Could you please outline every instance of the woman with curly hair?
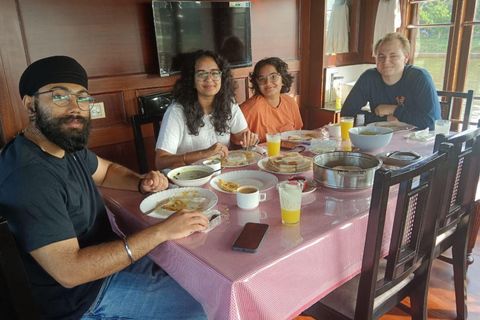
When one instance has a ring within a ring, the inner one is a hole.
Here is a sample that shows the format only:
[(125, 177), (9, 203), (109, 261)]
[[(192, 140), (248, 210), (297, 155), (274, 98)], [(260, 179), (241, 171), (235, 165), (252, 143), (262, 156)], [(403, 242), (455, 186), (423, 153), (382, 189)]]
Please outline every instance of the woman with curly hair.
[(299, 109), (294, 99), (285, 93), (289, 91), (293, 81), (293, 76), (288, 73), (288, 65), (278, 57), (272, 57), (261, 60), (255, 65), (253, 73), (250, 73), (250, 81), (255, 94), (250, 99), (246, 101), (241, 105), (241, 109), (247, 121), (250, 130), (257, 133), (261, 142), (266, 142), (266, 132), (274, 133), (301, 129), (303, 125)]
[(175, 100), (169, 107), (165, 113), (156, 146), (156, 157), (155, 161), (157, 169), (172, 168), (193, 163), (199, 160), (219, 154), (223, 157), (227, 157), (230, 138), (231, 133), (244, 146), (250, 146), (256, 144), (257, 136), (248, 129), (247, 123), (238, 105), (234, 99), (235, 92), (233, 77), (227, 62), (215, 52), (200, 50), (191, 54), (182, 68), (181, 76), (174, 85), (173, 95)]

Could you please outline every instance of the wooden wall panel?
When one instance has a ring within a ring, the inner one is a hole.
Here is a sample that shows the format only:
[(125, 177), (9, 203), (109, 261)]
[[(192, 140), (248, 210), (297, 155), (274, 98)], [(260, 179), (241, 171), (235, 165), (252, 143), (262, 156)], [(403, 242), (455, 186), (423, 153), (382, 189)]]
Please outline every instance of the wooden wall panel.
[(104, 102), (105, 113), (106, 117), (105, 118), (95, 119), (92, 120), (92, 128), (101, 129), (99, 128), (115, 125), (120, 125), (128, 123), (124, 100), (122, 92), (115, 92), (117, 93), (112, 93), (97, 95), (95, 94), (96, 102)]
[(18, 82), (23, 71), (26, 66), (26, 56), (23, 44), (21, 29), (21, 24), (16, 15), (16, 0), (0, 0), (0, 119), (0, 139), (0, 148), (9, 140), (24, 128), (28, 120), (27, 114), (22, 106), (18, 90)]
[(250, 97), (249, 82), (248, 77), (242, 77), (244, 78), (239, 78), (235, 79), (235, 84), (236, 88), (235, 93), (235, 99), (236, 101), (239, 105), (245, 101)]
[(299, 1), (293, 0), (284, 1), (274, 0), (261, 0), (259, 1), (252, 1), (252, 33), (253, 61), (256, 62), (266, 57), (276, 56), (286, 60), (299, 60), (299, 7), (300, 9)]
[[(112, 144), (100, 147), (90, 147), (89, 149), (100, 157), (114, 162), (124, 166), (138, 172), (138, 164), (135, 153), (135, 145), (133, 141), (121, 142), (123, 143)], [(154, 146), (150, 141), (150, 144), (144, 143), (147, 149), (147, 153), (150, 161), (154, 156)], [(153, 141), (153, 137), (149, 139)], [(147, 141), (149, 140), (145, 139)]]
[(24, 0), (19, 0), (20, 13), (24, 28), (24, 38), (29, 54), (29, 62), (54, 54), (60, 54), (75, 57), (86, 69), (90, 77), (96, 77), (131, 74), (153, 73), (158, 71), (158, 67), (155, 48), (155, 34), (150, 0), (130, 0), (100, 1), (94, 0), (68, 1), (68, 5), (62, 5), (56, 0), (44, 0), (40, 1)]

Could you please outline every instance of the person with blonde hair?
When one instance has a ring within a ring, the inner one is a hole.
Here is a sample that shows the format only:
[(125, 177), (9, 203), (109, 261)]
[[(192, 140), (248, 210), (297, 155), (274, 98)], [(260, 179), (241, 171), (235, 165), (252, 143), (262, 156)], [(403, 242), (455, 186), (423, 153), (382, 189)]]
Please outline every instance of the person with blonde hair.
[[(411, 65), (407, 65), (410, 55), (410, 45), (408, 40), (402, 33), (388, 33), (374, 45), (373, 51), (376, 58), (376, 68), (366, 70), (357, 81), (346, 99), (341, 112), (341, 116), (355, 116), (361, 113), (365, 114), (366, 123), (385, 121), (401, 121), (415, 126), (421, 129), (427, 128), (434, 129), (434, 121), (441, 118), (440, 106), (436, 90), (431, 76), (427, 70)], [(370, 112), (361, 110), (368, 102), (370, 106)]]

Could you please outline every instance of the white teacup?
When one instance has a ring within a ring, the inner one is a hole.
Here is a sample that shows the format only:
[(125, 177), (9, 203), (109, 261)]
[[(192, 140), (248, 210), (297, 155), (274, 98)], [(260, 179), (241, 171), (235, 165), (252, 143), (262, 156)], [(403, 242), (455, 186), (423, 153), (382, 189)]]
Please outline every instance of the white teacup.
[(262, 222), (260, 220), (266, 219), (267, 217), (267, 213), (263, 211), (260, 211), (259, 207), (254, 209), (250, 210), (238, 209), (237, 211), (238, 223), (241, 227), (242, 226), (249, 222), (258, 223)]
[(218, 169), (221, 169), (221, 160), (219, 159), (209, 159), (211, 160), (207, 160), (203, 161), (203, 165), (207, 166), (211, 168), (215, 171), (215, 170), (220, 170), (218, 171), (213, 174), (216, 175), (217, 175), (221, 173), (221, 170)]
[(266, 193), (260, 193), (258, 187), (252, 186), (242, 186), (237, 189), (237, 204), (239, 208), (248, 210), (253, 209), (258, 207), (259, 203), (266, 200)]
[(341, 127), (340, 123), (338, 123), (332, 124), (331, 122), (328, 126), (329, 134), (333, 137), (337, 138), (341, 137)]

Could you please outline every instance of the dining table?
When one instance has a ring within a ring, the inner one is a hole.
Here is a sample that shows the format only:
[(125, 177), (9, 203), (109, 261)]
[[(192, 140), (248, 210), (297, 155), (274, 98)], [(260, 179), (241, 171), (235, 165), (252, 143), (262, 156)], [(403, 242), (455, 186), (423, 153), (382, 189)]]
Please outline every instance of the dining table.
[[(236, 204), (236, 195), (219, 191), (207, 182), (202, 187), (215, 193), (219, 198), (214, 208), (221, 213), (221, 222), (208, 232), (196, 232), (184, 238), (162, 243), (149, 253), (149, 257), (162, 268), (197, 300), (202, 304), (208, 319), (230, 320), (251, 319), (291, 319), (339, 286), (359, 273), (361, 268), (372, 189), (344, 190), (317, 186), (315, 190), (302, 196), (300, 224), (292, 226), (282, 224), (278, 191), (274, 186), (265, 191), (266, 199), (254, 210), (242, 210)], [(112, 226), (117, 233), (129, 235), (163, 220), (142, 214), (139, 206), (147, 196), (136, 192), (99, 188), (111, 218)], [(254, 253), (232, 251), (232, 244), (246, 222), (264, 223), (269, 225), (269, 229), (258, 251)], [(391, 141), (385, 148), (366, 153), (374, 155), (387, 151), (409, 150), (424, 156), (432, 155), (434, 140), (422, 141), (405, 138), (405, 132), (395, 132)], [(243, 170), (260, 172), (260, 167), (256, 162), (247, 166), (238, 168), (224, 168), (220, 174)], [(337, 140), (337, 148), (356, 151), (349, 140)], [(392, 193), (388, 208), (393, 212), (395, 205), (395, 192)], [(300, 174), (313, 182), (313, 169)], [(281, 182), (293, 174), (272, 174)], [(302, 155), (311, 157), (316, 156), (306, 148)]]

